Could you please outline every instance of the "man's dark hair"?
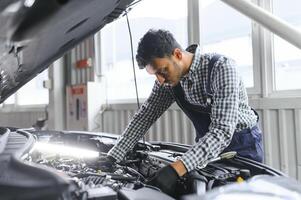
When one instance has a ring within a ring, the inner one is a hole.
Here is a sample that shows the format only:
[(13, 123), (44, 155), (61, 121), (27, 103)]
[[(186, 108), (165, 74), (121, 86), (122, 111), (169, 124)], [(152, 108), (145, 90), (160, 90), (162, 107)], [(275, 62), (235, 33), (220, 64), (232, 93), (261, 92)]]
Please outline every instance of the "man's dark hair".
[(158, 30), (150, 29), (140, 40), (138, 46), (136, 58), (139, 68), (141, 69), (145, 68), (145, 66), (151, 63), (154, 58), (162, 58), (171, 56), (175, 48), (179, 48), (182, 49), (181, 47), (170, 32), (165, 30), (160, 29)]

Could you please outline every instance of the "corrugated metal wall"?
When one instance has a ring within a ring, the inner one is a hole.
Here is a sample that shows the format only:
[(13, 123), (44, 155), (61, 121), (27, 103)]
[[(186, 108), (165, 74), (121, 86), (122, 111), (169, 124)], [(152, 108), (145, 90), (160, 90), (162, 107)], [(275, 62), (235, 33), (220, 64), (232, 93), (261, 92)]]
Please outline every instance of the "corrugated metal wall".
[[(301, 98), (297, 99), (278, 99), (252, 100), (251, 104), (258, 112), (260, 116), (260, 125), (263, 129), (264, 135), (265, 163), (288, 174), (290, 177), (294, 177), (301, 181)], [(193, 144), (195, 135), (194, 129), (191, 123), (183, 113), (174, 104), (150, 129), (148, 134), (146, 135), (146, 139), (152, 141), (159, 140), (176, 142), (189, 144)], [(102, 115), (100, 119), (101, 131), (119, 134), (123, 131), (136, 110), (135, 104), (116, 104), (111, 106)]]
[(297, 109), (270, 109), (260, 110), (261, 119), (262, 127), (264, 131), (265, 162), (273, 167), (282, 171), (287, 174), (291, 177), (294, 177), (301, 181), (301, 108)]
[[(160, 140), (165, 141), (170, 141), (182, 143), (192, 144), (194, 140), (195, 131), (191, 123), (188, 118), (181, 113), (183, 112), (176, 108), (171, 108), (161, 116), (153, 126), (149, 129), (149, 133), (145, 136), (147, 140), (152, 141)], [(102, 115), (101, 131), (119, 134), (121, 133), (129, 122), (131, 118), (134, 114), (136, 110), (133, 105), (122, 105), (112, 105), (110, 109), (104, 112)]]
[(76, 62), (85, 59), (91, 58), (93, 63), (94, 63), (94, 56), (95, 58), (94, 49), (94, 39), (93, 37), (89, 37), (89, 38), (85, 40), (74, 48), (69, 52), (68, 52), (66, 56), (67, 68), (67, 85), (74, 85), (81, 84), (85, 83), (89, 81), (94, 81), (94, 64), (92, 64), (92, 67), (84, 68), (80, 69), (76, 67)]
[(45, 113), (42, 109), (38, 110), (36, 109), (31, 111), (27, 111), (7, 112), (0, 112), (0, 126), (7, 126), (21, 128), (27, 128), (31, 127), (35, 123), (38, 118), (43, 118), (45, 117)]

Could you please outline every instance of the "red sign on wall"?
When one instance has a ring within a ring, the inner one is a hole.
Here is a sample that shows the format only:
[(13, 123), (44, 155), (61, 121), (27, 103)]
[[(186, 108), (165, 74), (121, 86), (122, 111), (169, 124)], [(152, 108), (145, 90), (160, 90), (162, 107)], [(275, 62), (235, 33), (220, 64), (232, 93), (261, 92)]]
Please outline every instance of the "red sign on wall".
[(88, 59), (83, 59), (76, 62), (76, 68), (82, 69), (83, 68), (87, 68), (92, 66), (92, 59), (90, 58), (86, 58)]
[(84, 88), (82, 87), (75, 87), (71, 88), (71, 91), (72, 95), (82, 95), (84, 92)]

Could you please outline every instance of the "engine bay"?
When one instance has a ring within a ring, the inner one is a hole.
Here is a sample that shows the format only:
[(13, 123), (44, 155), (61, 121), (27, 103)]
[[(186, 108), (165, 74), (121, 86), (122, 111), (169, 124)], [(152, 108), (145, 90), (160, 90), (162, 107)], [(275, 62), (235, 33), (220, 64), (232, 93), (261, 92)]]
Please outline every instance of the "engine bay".
[(113, 136), (79, 132), (68, 133), (58, 132), (41, 132), (33, 132), (38, 141), (26, 161), (49, 167), (67, 175), (76, 188), (72, 195), (74, 199), (152, 199), (156, 198), (161, 199), (185, 199), (185, 196), (193, 195), (203, 195), (207, 192), (213, 189), (233, 183), (243, 182), (253, 177), (263, 175), (280, 176), (277, 172), (253, 161), (233, 155), (231, 156), (222, 156), (208, 163), (204, 166), (200, 166), (195, 170), (187, 174), (180, 179), (177, 184), (177, 192), (171, 197), (161, 192), (159, 188), (147, 184), (147, 180), (150, 180), (160, 168), (178, 159), (190, 146), (170, 143), (155, 143), (139, 142), (132, 151), (130, 151), (122, 162), (118, 163), (115, 167), (108, 169), (103, 169), (99, 164), (99, 158), (105, 155), (113, 146), (117, 138)]

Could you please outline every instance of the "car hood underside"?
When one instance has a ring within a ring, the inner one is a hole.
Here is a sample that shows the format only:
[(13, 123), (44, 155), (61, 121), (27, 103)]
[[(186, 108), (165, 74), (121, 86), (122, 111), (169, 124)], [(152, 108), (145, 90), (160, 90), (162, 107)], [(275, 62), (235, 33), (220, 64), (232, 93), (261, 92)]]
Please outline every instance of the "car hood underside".
[(89, 0), (85, 1), (81, 0), (37, 0), (33, 1), (23, 0), (5, 0), (0, 2), (0, 76), (0, 104), (18, 89), (45, 69), (54, 61), (80, 42), (89, 36), (100, 30), (103, 26), (117, 18), (126, 10), (133, 0)]

